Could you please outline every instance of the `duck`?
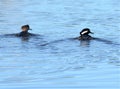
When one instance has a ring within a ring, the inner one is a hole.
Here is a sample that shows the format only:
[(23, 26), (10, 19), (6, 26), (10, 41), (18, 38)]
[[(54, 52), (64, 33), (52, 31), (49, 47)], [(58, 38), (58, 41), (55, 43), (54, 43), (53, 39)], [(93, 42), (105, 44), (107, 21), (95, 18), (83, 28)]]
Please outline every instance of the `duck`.
[(90, 35), (88, 34), (93, 34), (95, 33), (91, 32), (89, 28), (85, 28), (81, 30), (83, 31), (80, 32), (80, 36), (77, 38), (80, 40), (90, 40), (95, 39)]
[(34, 35), (30, 33), (27, 31), (32, 30), (29, 25), (23, 25), (22, 27), (21, 25), (21, 30), (23, 30), (19, 33), (15, 35), (18, 37), (26, 37)]

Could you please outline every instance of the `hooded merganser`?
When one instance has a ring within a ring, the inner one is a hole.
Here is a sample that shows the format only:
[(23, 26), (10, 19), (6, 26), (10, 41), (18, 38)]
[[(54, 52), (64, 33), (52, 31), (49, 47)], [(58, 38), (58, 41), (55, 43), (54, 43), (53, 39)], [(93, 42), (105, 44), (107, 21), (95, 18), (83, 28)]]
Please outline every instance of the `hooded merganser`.
[(22, 31), (18, 34), (16, 34), (16, 36), (21, 37), (27, 37), (33, 35), (27, 31), (29, 30), (33, 30), (29, 28), (31, 27), (28, 25), (23, 25), (21, 28)]
[(93, 34), (93, 32), (91, 32), (89, 28), (85, 28), (80, 32), (80, 36), (77, 38), (80, 40), (90, 40), (94, 38), (89, 35), (90, 33)]

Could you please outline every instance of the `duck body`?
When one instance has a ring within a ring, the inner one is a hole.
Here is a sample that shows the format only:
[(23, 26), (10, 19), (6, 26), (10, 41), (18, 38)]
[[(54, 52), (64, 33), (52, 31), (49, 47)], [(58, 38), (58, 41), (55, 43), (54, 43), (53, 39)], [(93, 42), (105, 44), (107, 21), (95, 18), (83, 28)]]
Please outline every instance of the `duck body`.
[(82, 40), (90, 40), (95, 39), (93, 37), (89, 35), (90, 33), (93, 34), (90, 30), (89, 28), (85, 28), (80, 32), (80, 36), (75, 39)]
[(27, 31), (29, 30), (33, 30), (29, 28), (31, 27), (28, 25), (23, 25), (21, 28), (22, 31), (19, 33), (15, 35), (18, 37), (24, 37), (35, 36), (35, 34), (32, 34)]
[(94, 39), (92, 36), (88, 35), (81, 35), (83, 36), (79, 36), (78, 39), (79, 40), (90, 40)]
[(34, 34), (32, 34), (26, 31), (23, 31), (19, 33), (14, 36), (21, 37), (25, 37), (34, 36)]

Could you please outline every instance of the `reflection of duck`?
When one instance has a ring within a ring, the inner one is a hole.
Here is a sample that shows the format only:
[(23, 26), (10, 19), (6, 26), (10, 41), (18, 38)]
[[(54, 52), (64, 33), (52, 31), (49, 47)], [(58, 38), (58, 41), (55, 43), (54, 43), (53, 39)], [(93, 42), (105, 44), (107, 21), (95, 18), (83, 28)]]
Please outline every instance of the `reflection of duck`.
[(94, 38), (89, 35), (90, 33), (93, 34), (93, 32), (91, 32), (89, 28), (85, 28), (80, 32), (80, 36), (77, 38), (80, 40), (90, 40)]
[(89, 46), (91, 41), (89, 40), (81, 40), (80, 42), (80, 46)]
[(28, 25), (23, 25), (21, 28), (22, 32), (21, 32), (15, 35), (19, 37), (24, 37), (33, 36), (34, 34), (29, 33), (28, 30), (33, 30), (29, 28), (31, 27)]

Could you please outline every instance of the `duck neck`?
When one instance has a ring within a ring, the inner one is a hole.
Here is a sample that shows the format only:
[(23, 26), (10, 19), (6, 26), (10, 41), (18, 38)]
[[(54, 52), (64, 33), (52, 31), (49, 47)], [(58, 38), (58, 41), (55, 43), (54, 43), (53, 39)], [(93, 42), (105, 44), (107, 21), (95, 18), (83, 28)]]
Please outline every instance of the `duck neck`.
[(91, 35), (85, 34), (80, 36), (83, 37), (89, 36)]
[(28, 33), (28, 31), (22, 31), (22, 33)]

